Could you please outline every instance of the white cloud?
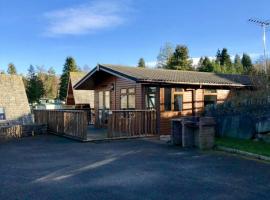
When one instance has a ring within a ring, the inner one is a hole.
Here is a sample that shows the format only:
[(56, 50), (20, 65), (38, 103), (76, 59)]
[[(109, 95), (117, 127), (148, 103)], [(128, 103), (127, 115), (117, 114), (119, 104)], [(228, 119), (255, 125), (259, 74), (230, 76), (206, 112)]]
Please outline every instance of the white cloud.
[(49, 36), (66, 35), (77, 35), (91, 33), (96, 31), (114, 27), (118, 26), (126, 22), (127, 18), (126, 14), (130, 11), (129, 6), (129, 1), (116, 0), (114, 1), (103, 0), (101, 1), (95, 1), (91, 3), (63, 9), (61, 10), (57, 10), (45, 13), (44, 15), (48, 22), (48, 26), (45, 34)]

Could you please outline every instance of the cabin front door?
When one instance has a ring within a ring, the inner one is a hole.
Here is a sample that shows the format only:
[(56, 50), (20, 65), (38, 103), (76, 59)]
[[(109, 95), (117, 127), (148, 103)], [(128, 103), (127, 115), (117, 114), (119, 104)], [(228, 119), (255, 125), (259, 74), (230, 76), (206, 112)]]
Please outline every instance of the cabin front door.
[(107, 127), (108, 123), (108, 118), (110, 107), (110, 91), (106, 90), (107, 91), (99, 91), (99, 99), (98, 103), (99, 107), (98, 120), (99, 118), (99, 125), (102, 127)]

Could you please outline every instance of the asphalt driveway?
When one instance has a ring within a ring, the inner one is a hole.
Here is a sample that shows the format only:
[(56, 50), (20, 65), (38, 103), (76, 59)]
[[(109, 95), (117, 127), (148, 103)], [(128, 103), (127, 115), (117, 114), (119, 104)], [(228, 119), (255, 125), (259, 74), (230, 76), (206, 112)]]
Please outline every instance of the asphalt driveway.
[(18, 199), (22, 200), (35, 199), (125, 199), (208, 199), (261, 199), (270, 199), (270, 164), (261, 161), (251, 160), (219, 152), (202, 152), (195, 150), (187, 150), (169, 145), (153, 139), (128, 140), (100, 143), (80, 143), (55, 136), (48, 135), (21, 139), (16, 141), (0, 144), (0, 199)]

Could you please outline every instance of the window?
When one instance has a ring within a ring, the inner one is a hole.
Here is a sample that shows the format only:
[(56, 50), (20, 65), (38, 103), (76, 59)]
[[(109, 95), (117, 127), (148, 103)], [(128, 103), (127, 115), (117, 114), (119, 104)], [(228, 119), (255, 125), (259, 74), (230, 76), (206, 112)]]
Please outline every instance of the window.
[(183, 109), (183, 97), (184, 89), (182, 88), (164, 88), (164, 110), (167, 111), (182, 111)]
[(174, 111), (182, 111), (183, 107), (183, 95), (181, 94), (174, 94)]
[(164, 88), (164, 107), (165, 111), (171, 111), (171, 102), (172, 104), (171, 99), (171, 88)]
[(215, 89), (204, 89), (204, 106), (206, 107), (210, 105), (215, 105), (217, 102), (217, 90)]
[(173, 95), (174, 107), (174, 109), (172, 110), (177, 111), (182, 111), (183, 109), (183, 95), (184, 89), (182, 88), (175, 88)]
[(0, 106), (0, 120), (5, 120), (6, 119), (5, 114), (4, 108), (1, 108)]
[(103, 109), (104, 108), (103, 99), (103, 91), (99, 91), (98, 95), (99, 93), (99, 109)]
[(135, 88), (130, 88), (128, 89), (121, 89), (120, 94), (121, 92), (120, 102), (121, 100), (121, 109), (135, 109)]
[(110, 109), (110, 91), (99, 91), (98, 96), (99, 100), (98, 105), (99, 105), (99, 109)]
[(105, 105), (105, 109), (110, 109), (110, 91), (105, 91), (105, 100), (104, 105), (105, 103), (104, 107)]
[(128, 88), (128, 108), (131, 109), (135, 109), (135, 89), (134, 88), (130, 88), (129, 90)]
[(156, 87), (149, 87), (147, 88), (146, 89), (146, 93), (145, 98), (146, 108), (149, 109), (154, 109), (156, 106), (155, 97), (156, 99)]
[(209, 105), (215, 105), (217, 102), (217, 96), (215, 95), (204, 95), (204, 105), (205, 107)]

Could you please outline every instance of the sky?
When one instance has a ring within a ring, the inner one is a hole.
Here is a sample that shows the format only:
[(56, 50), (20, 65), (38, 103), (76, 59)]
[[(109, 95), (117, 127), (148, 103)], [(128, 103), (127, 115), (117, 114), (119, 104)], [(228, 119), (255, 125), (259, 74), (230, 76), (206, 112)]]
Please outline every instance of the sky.
[(91, 68), (95, 67), (97, 63), (104, 63), (128, 65), (137, 65), (139, 58), (143, 57), (148, 65), (152, 66), (155, 62), (161, 46), (168, 42), (175, 44), (183, 44), (188, 46), (191, 57), (196, 59), (202, 56), (215, 56), (217, 50), (226, 47), (231, 55), (237, 54), (248, 53), (255, 59), (263, 52), (262, 39), (262, 31), (260, 27), (247, 21), (251, 18), (270, 20), (270, 0), (225, 0), (221, 1), (211, 0), (157, 0), (153, 1), (145, 0), (18, 0), (0, 0), (0, 70), (6, 70), (8, 63), (13, 62), (20, 73), (26, 73), (30, 64), (46, 68), (53, 67), (59, 75), (62, 71), (66, 56), (74, 57), (78, 65), (82, 68), (87, 65)]

